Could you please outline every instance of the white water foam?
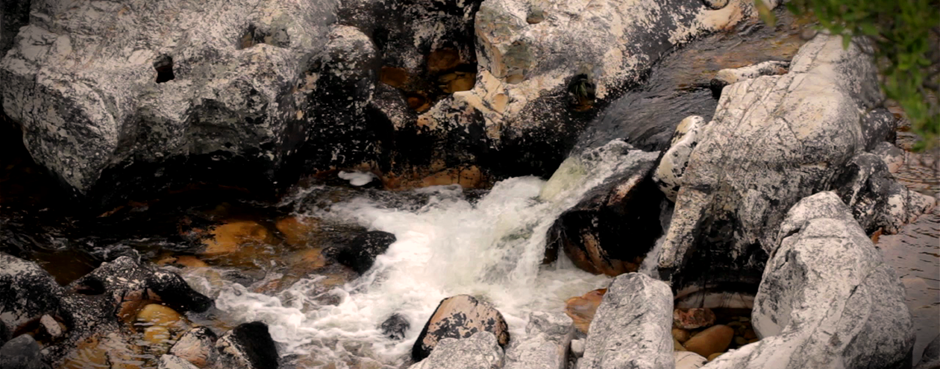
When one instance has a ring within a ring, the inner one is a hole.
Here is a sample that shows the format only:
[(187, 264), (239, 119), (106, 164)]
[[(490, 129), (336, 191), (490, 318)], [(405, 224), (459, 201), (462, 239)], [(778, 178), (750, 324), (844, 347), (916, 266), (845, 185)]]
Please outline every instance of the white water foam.
[[(497, 183), (487, 195), (474, 204), (464, 199), (452, 186), (421, 190), (435, 192), (429, 204), (414, 212), (385, 208), (368, 198), (358, 198), (332, 207), (328, 214), (312, 214), (353, 220), (370, 228), (393, 233), (398, 238), (385, 254), (378, 256), (372, 269), (360, 278), (330, 292), (341, 297), (337, 305), (320, 305), (311, 298), (317, 278), (304, 279), (276, 296), (254, 293), (239, 285), (228, 284), (218, 295), (216, 304), (219, 309), (241, 321), (261, 320), (268, 324), (273, 338), (279, 343), (282, 355), (296, 354), (317, 357), (314, 366), (331, 364), (338, 368), (345, 367), (344, 359), (350, 356), (365, 357), (390, 365), (402, 364), (429, 316), (443, 298), (458, 294), (471, 294), (493, 303), (506, 319), (515, 338), (523, 335), (529, 311), (562, 311), (565, 299), (605, 285), (609, 278), (580, 271), (562, 256), (553, 266), (541, 266), (548, 229), (561, 213), (577, 203), (587, 191), (639, 158), (646, 160), (658, 154), (632, 150), (623, 142), (617, 141), (583, 155), (577, 163), (583, 170), (567, 168), (547, 182), (533, 177), (513, 178)], [(407, 319), (411, 325), (403, 341), (393, 341), (383, 336), (378, 327), (386, 318), (396, 313)], [(540, 192), (547, 185), (559, 194), (540, 200)]]

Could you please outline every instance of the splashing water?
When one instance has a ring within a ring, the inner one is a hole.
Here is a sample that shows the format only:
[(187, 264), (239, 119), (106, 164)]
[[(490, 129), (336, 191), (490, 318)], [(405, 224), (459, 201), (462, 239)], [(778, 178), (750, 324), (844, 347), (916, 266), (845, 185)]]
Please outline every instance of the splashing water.
[[(333, 362), (341, 368), (345, 356), (367, 357), (385, 364), (398, 365), (406, 361), (406, 355), (429, 317), (442, 299), (457, 294), (470, 294), (493, 303), (506, 319), (515, 338), (524, 336), (529, 311), (562, 311), (566, 299), (603, 286), (609, 279), (578, 270), (564, 257), (552, 266), (542, 265), (548, 229), (563, 211), (575, 205), (586, 192), (635, 161), (655, 159), (658, 154), (639, 151), (619, 140), (586, 152), (546, 182), (535, 177), (520, 177), (502, 181), (475, 204), (464, 199), (458, 187), (441, 187), (419, 190), (432, 192), (431, 202), (416, 211), (387, 208), (368, 198), (358, 198), (334, 205), (329, 212), (310, 215), (352, 220), (370, 228), (393, 233), (398, 238), (383, 255), (378, 256), (372, 269), (358, 279), (330, 291), (340, 302), (334, 305), (319, 304), (313, 297), (319, 276), (303, 279), (275, 296), (254, 293), (237, 284), (229, 284), (217, 291), (217, 308), (241, 321), (261, 320), (269, 325), (272, 336), (280, 345), (281, 354), (320, 358), (310, 366), (318, 366)], [(404, 340), (393, 341), (383, 336), (378, 328), (385, 319), (396, 313), (411, 323)], [(539, 196), (546, 187), (553, 196)]]

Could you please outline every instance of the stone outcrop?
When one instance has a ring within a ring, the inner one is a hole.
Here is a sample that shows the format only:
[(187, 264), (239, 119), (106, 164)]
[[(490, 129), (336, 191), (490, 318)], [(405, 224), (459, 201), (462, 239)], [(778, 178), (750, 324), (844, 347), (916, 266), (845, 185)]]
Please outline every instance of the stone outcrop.
[(534, 312), (529, 314), (529, 322), (526, 328), (526, 337), (522, 340), (513, 340), (506, 349), (504, 369), (566, 369), (568, 362), (568, 350), (575, 333), (572, 319), (561, 313)]
[[(676, 288), (692, 283), (706, 275), (713, 281), (729, 280), (756, 284), (767, 255), (760, 249), (769, 247), (787, 210), (802, 198), (818, 192), (841, 188), (860, 181), (838, 180), (854, 157), (892, 137), (894, 120), (888, 120), (886, 109), (877, 108), (881, 98), (875, 66), (863, 50), (867, 45), (854, 43), (843, 49), (841, 37), (820, 34), (803, 46), (791, 62), (787, 74), (741, 80), (724, 88), (714, 118), (697, 132), (695, 143), (680, 143), (688, 153), (688, 159), (674, 158), (669, 163), (685, 163), (656, 172), (670, 172), (672, 180), (663, 181), (670, 191), (678, 187), (673, 219), (662, 246), (659, 262), (660, 273), (672, 280)], [(690, 264), (691, 259), (708, 261)]]
[(446, 338), (461, 339), (467, 338), (478, 332), (489, 332), (493, 334), (500, 347), (504, 347), (508, 344), (510, 337), (507, 323), (500, 312), (488, 303), (479, 300), (469, 295), (457, 295), (443, 300), (429, 319), (416, 341), (412, 350), (412, 359), (417, 362), (427, 358), (437, 346), (440, 341)]
[(503, 369), (504, 353), (496, 338), (490, 331), (480, 331), (464, 339), (446, 338), (439, 341), (434, 351), (425, 359), (411, 366), (409, 369)]
[(904, 302), (904, 289), (891, 267), (883, 261), (881, 254), (855, 220), (849, 208), (833, 192), (823, 192), (803, 199), (791, 209), (780, 227), (776, 242), (765, 249), (771, 257), (765, 270), (752, 313), (753, 327), (762, 340), (723, 354), (705, 368), (901, 368), (910, 366), (914, 337), (911, 314)]
[(642, 274), (630, 273), (617, 276), (608, 288), (591, 324), (587, 337), (584, 355), (578, 362), (578, 369), (650, 368), (663, 369), (673, 367), (675, 363), (671, 333), (672, 319), (672, 293), (668, 285)]

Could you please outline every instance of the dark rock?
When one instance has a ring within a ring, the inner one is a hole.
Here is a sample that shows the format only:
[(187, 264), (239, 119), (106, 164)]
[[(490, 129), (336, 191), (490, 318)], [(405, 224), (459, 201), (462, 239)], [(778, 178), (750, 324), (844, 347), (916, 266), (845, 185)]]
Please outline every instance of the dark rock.
[(261, 322), (251, 322), (242, 324), (222, 335), (216, 343), (216, 347), (220, 354), (220, 359), (224, 366), (240, 369), (276, 369), (278, 365), (278, 355), (276, 346), (270, 335), (267, 325)]
[(349, 245), (337, 247), (328, 251), (327, 254), (334, 258), (338, 262), (351, 268), (361, 274), (367, 272), (372, 266), (377, 256), (385, 252), (391, 244), (396, 241), (396, 237), (391, 233), (379, 231), (371, 231), (353, 239)]
[(26, 25), (29, 20), (29, 14), (32, 1), (26, 0), (20, 1), (4, 1), (0, 7), (0, 57), (1, 59), (13, 45), (17, 34), (22, 26)]
[(215, 349), (215, 341), (217, 337), (213, 331), (205, 327), (199, 327), (190, 330), (181, 336), (174, 345), (170, 348), (169, 353), (175, 356), (185, 360), (199, 368), (204, 368), (215, 363), (219, 353)]
[(412, 351), (412, 359), (416, 362), (423, 360), (430, 354), (441, 340), (446, 338), (463, 339), (470, 337), (475, 333), (484, 331), (492, 333), (501, 347), (505, 347), (510, 338), (508, 326), (501, 313), (488, 303), (480, 301), (469, 295), (457, 295), (443, 300), (429, 319), (414, 345)]
[(652, 181), (650, 175), (655, 166), (658, 153), (649, 153), (631, 149), (621, 160), (625, 163), (619, 167), (620, 171), (586, 194), (579, 203), (559, 216), (548, 232), (547, 256), (546, 261), (552, 261), (552, 254), (561, 249), (579, 268), (597, 274), (616, 275), (637, 270), (642, 259), (662, 234), (660, 223), (660, 205), (664, 198), (663, 194)]
[(723, 354), (709, 365), (722, 368), (902, 368), (911, 366), (911, 355), (915, 339), (911, 314), (905, 303), (905, 291), (896, 274), (853, 217), (849, 208), (832, 192), (821, 192), (801, 200), (788, 213), (779, 230), (777, 242), (766, 250), (770, 256), (751, 314), (754, 331), (762, 340)]
[(36, 264), (0, 252), (0, 297), (0, 311), (3, 311), (3, 322), (12, 329), (21, 325), (32, 319), (37, 319), (42, 315), (48, 313), (61, 316), (70, 317), (71, 313), (63, 307), (64, 289), (57, 284), (52, 276)]
[(393, 314), (381, 324), (380, 328), (385, 336), (394, 340), (400, 340), (404, 338), (406, 332), (410, 326), (410, 324), (404, 317), (399, 314)]
[(6, 342), (10, 340), (11, 336), (11, 333), (9, 329), (6, 325), (3, 320), (0, 320), (0, 346), (3, 346)]
[(940, 368), (940, 336), (937, 336), (928, 344), (924, 351), (920, 360), (915, 369), (935, 369)]
[(668, 285), (642, 274), (630, 273), (617, 276), (608, 289), (592, 321), (585, 343), (585, 350), (583, 356), (578, 362), (578, 369), (635, 368), (644, 368), (653, 369), (674, 367), (673, 340), (671, 333), (672, 319), (672, 293)]
[(27, 334), (23, 334), (5, 343), (0, 349), (0, 369), (47, 369), (48, 367), (42, 360), (41, 348), (31, 335)]

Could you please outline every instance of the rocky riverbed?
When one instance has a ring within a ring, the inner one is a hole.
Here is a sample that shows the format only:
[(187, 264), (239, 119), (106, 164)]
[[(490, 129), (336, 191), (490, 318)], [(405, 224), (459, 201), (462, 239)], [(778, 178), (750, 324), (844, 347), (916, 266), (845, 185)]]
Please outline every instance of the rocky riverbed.
[(900, 111), (884, 100), (864, 41), (843, 47), (841, 38), (815, 32), (812, 23), (776, 9), (777, 25), (764, 25), (752, 1), (311, 1), (241, 0), (233, 2), (132, 1), (113, 3), (36, 0), (3, 6), (0, 37), (0, 156), (0, 368), (413, 368), (884, 368), (929, 368), (940, 360), (940, 229), (938, 152), (910, 153), (914, 140)]

